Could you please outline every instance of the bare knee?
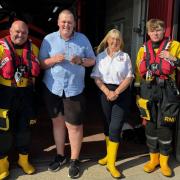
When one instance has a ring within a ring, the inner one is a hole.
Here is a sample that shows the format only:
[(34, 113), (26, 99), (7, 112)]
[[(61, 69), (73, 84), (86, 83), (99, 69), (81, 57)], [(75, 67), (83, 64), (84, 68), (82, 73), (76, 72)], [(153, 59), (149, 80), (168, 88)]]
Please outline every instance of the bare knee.
[(81, 132), (83, 128), (83, 125), (74, 125), (67, 123), (66, 122), (66, 126), (68, 130), (69, 131), (73, 133)]
[(63, 116), (59, 116), (57, 117), (52, 119), (52, 123), (54, 128), (57, 127), (61, 127), (65, 126), (64, 117)]

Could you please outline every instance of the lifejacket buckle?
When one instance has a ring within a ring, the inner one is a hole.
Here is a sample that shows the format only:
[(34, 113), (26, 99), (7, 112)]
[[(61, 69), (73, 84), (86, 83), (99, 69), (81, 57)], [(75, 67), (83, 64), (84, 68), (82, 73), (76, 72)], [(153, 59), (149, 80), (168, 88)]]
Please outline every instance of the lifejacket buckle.
[(154, 72), (156, 72), (159, 68), (159, 64), (155, 63), (154, 63), (150, 65), (150, 69)]
[(152, 81), (153, 79), (153, 75), (151, 70), (148, 70), (146, 73), (146, 81)]
[(14, 77), (14, 78), (16, 82), (16, 83), (20, 81), (22, 76), (22, 73), (17, 71), (16, 70)]

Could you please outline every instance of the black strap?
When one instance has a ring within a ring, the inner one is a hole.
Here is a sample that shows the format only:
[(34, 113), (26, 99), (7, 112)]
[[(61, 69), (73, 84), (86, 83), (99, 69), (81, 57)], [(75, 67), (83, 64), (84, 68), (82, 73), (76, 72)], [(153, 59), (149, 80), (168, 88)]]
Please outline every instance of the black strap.
[(146, 67), (149, 71), (150, 65), (150, 55), (148, 45), (146, 41), (145, 45), (146, 49), (146, 55), (145, 59), (146, 63)]
[[(160, 58), (160, 62), (159, 67), (160, 75), (163, 75), (162, 68), (162, 58)], [(165, 42), (163, 46), (162, 50), (165, 50), (165, 48), (167, 45), (169, 41), (169, 38), (166, 38)]]
[(13, 60), (11, 61), (13, 61), (14, 73), (15, 73), (17, 66), (16, 65), (16, 61), (15, 61), (17, 56), (15, 54), (15, 50), (14, 49), (8, 41), (6, 37), (5, 36), (4, 40), (8, 46), (10, 50), (11, 55)]
[(28, 48), (27, 56), (28, 64), (28, 69), (29, 77), (32, 77), (31, 68), (32, 70), (32, 65), (31, 52), (31, 42), (28, 40), (27, 44)]

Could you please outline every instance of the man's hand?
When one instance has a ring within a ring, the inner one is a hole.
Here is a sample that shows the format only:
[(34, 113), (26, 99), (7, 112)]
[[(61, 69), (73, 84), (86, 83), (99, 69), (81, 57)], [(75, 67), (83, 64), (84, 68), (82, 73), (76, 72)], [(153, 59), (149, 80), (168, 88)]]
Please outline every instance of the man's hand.
[(74, 56), (72, 57), (70, 62), (73, 64), (81, 65), (82, 63), (82, 58), (79, 56)]
[(176, 61), (177, 60), (176, 57), (172, 56), (169, 51), (165, 50), (164, 50), (160, 52), (159, 57), (162, 58), (172, 61)]
[(60, 63), (64, 61), (65, 57), (64, 54), (57, 54), (53, 56), (53, 60), (54, 64)]

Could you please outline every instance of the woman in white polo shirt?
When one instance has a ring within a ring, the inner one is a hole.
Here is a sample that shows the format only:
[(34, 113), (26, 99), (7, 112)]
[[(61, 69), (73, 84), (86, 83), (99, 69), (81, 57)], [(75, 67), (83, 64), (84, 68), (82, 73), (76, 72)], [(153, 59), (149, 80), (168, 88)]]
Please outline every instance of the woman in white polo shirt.
[(121, 176), (120, 172), (116, 169), (115, 164), (117, 152), (119, 146), (121, 130), (125, 120), (126, 112), (129, 107), (129, 87), (134, 77), (132, 70), (131, 60), (128, 54), (122, 51), (124, 44), (121, 33), (116, 29), (111, 29), (106, 35), (97, 48), (97, 54), (96, 63), (91, 74), (91, 77), (94, 78), (96, 84), (101, 91), (100, 95), (102, 107), (103, 112), (105, 116), (105, 123), (104, 132), (106, 141), (107, 151), (107, 155), (103, 158), (97, 162), (102, 165), (107, 165), (107, 168), (111, 174), (114, 178), (118, 178)]

